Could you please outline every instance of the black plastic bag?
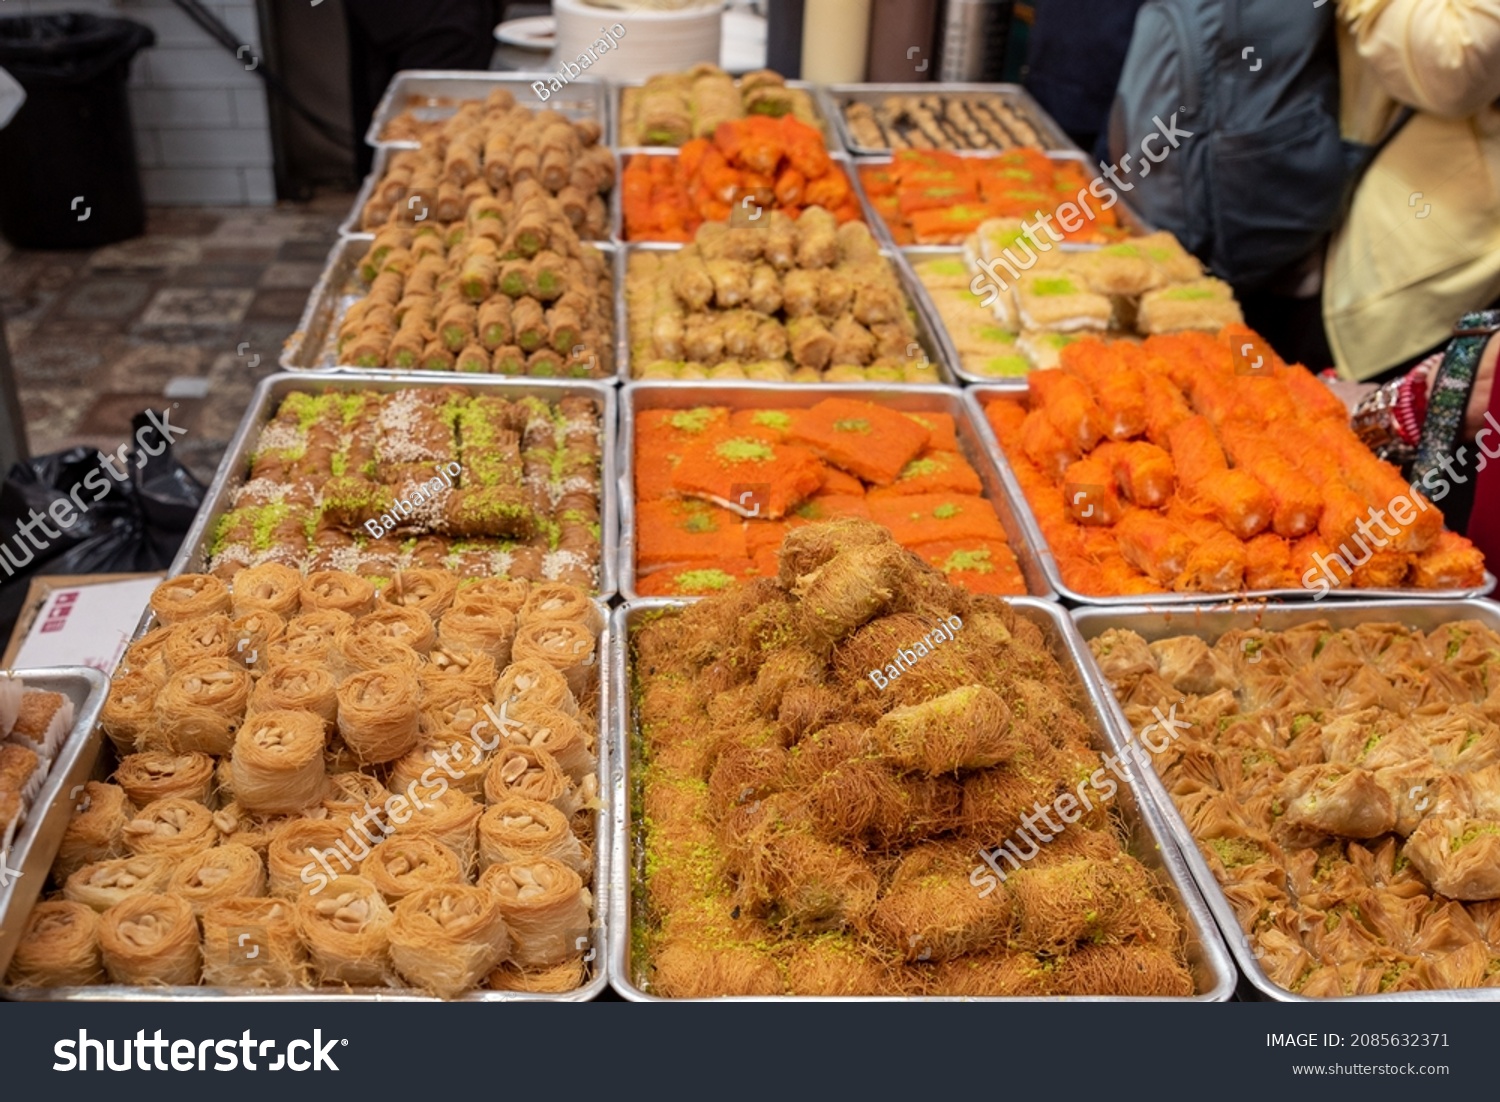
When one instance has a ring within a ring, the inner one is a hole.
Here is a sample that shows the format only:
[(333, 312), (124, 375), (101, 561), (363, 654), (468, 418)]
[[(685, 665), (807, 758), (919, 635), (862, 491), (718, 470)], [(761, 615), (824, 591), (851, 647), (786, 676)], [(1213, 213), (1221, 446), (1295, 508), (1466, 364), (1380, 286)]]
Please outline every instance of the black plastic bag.
[(81, 447), (33, 458), (13, 466), (0, 490), (0, 640), (9, 637), (33, 576), (152, 572), (169, 568), (206, 495), (206, 488), (175, 459), (165, 435), (181, 431), (166, 414), (167, 433), (162, 432), (153, 413), (134, 418), (133, 447), (109, 454)]

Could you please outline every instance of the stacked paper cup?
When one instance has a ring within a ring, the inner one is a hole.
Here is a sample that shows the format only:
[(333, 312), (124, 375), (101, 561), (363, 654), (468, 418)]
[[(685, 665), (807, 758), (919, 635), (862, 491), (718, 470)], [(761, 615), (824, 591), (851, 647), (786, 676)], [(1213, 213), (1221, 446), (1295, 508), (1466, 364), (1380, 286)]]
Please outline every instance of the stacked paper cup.
[[(625, 9), (597, 6), (578, 0), (554, 0), (553, 7), (556, 23), (556, 44), (552, 67), (580, 66), (579, 56), (589, 57), (590, 64), (579, 76), (617, 80), (641, 80), (658, 73), (682, 70), (700, 62), (719, 63), (724, 2), (718, 0), (677, 10)], [(608, 50), (599, 50), (599, 40), (612, 37), (618, 42)]]

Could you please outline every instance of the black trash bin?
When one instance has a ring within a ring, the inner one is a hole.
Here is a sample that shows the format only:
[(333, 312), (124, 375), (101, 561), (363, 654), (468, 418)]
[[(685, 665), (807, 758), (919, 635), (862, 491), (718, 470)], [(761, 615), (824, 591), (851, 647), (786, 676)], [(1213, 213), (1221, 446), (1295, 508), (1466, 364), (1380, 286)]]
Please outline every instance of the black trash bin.
[(129, 20), (77, 13), (0, 18), (0, 63), (24, 88), (28, 98), (9, 125), (0, 131), (0, 232), (17, 247), (38, 248), (95, 247), (139, 235), (145, 227), (145, 210), (126, 91), (130, 62), (138, 51), (156, 42), (151, 28)]

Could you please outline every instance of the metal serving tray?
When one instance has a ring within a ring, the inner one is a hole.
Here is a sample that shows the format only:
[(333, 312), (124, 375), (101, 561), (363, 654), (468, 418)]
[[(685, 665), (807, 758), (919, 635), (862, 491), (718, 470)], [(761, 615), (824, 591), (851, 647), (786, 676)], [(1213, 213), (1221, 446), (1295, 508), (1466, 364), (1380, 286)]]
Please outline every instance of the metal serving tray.
[[(1135, 631), (1149, 642), (1185, 635), (1199, 636), (1211, 645), (1228, 630), (1253, 628), (1277, 632), (1314, 621), (1325, 621), (1337, 630), (1362, 624), (1395, 622), (1426, 632), (1459, 619), (1477, 620), (1494, 630), (1500, 630), (1500, 605), (1482, 599), (1445, 601), (1369, 601), (1317, 608), (1304, 604), (1272, 604), (1244, 610), (1202, 604), (1165, 610), (1138, 605), (1114, 608), (1079, 608), (1070, 612), (1088, 660), (1085, 667), (1096, 699), (1102, 702), (1119, 744), (1128, 743), (1135, 736), (1109, 684), (1088, 649), (1088, 642), (1113, 628)], [(1143, 787), (1155, 803), (1234, 956), (1237, 964), (1262, 998), (1277, 1001), (1319, 1003), (1333, 1001), (1297, 995), (1274, 983), (1265, 973), (1224, 892), (1201, 854), (1195, 839), (1154, 770), (1141, 769)], [(1345, 1001), (1409, 1002), (1500, 1002), (1500, 987), (1346, 997)]]
[[(163, 986), (144, 987), (104, 984), (65, 988), (0, 987), (0, 998), (31, 1002), (167, 1002), (236, 1001), (319, 1002), (336, 1001), (381, 1002), (441, 1002), (411, 988), (308, 989)], [(576, 990), (555, 994), (480, 990), (450, 1001), (473, 1002), (590, 1002), (607, 987), (607, 961), (611, 943), (608, 921), (608, 890), (612, 880), (613, 816), (607, 806), (595, 815), (593, 899), (594, 914), (586, 960), (593, 964), (588, 982)], [(69, 740), (80, 744), (79, 761), (47, 786), (55, 807), (49, 813), (50, 843), (28, 859), (27, 871), (35, 867), (33, 897), (45, 881), (73, 805), (65, 794), (88, 779), (107, 779), (117, 763), (116, 753), (94, 721), (103, 702), (108, 681), (96, 674), (103, 683), (86, 738)], [(607, 792), (613, 770), (610, 721), (614, 680), (608, 661), (614, 650), (608, 603), (595, 599), (596, 611), (606, 619), (596, 646), (599, 725), (596, 753), (600, 791)], [(132, 639), (138, 639), (154, 625), (154, 614), (148, 609)], [(4, 965), (14, 947), (0, 940), (0, 965)], [(30, 908), (30, 902), (19, 910), (14, 937)], [(181, 556), (168, 576), (183, 573)], [(8, 917), (2, 934), (11, 934)]]
[(520, 104), (537, 109), (556, 110), (572, 119), (592, 118), (599, 122), (603, 132), (601, 140), (610, 141), (612, 132), (609, 111), (611, 94), (603, 81), (586, 77), (571, 81), (544, 102), (537, 97), (532, 87), (532, 82), (555, 80), (556, 72), (480, 72), (457, 70), (403, 70), (393, 77), (377, 107), (365, 137), (367, 144), (377, 147), (416, 148), (421, 144), (416, 141), (383, 139), (381, 135), (391, 121), (404, 110), (411, 107), (422, 121), (442, 121), (452, 116), (464, 101), (484, 100), (494, 88), (510, 88)]
[(829, 397), (866, 400), (901, 411), (944, 413), (954, 417), (961, 452), (979, 474), (986, 497), (996, 510), (1031, 594), (1052, 601), (1057, 597), (1038, 563), (1017, 519), (1017, 509), (995, 459), (973, 421), (973, 413), (956, 389), (942, 386), (895, 385), (883, 387), (828, 384), (716, 383), (647, 382), (629, 383), (622, 392), (621, 427), (616, 464), (622, 526), (620, 544), (621, 594), (627, 601), (641, 599), (636, 587), (636, 502), (634, 480), (635, 419), (639, 412), (661, 409), (691, 409), (706, 405), (731, 409), (808, 408)]
[[(331, 249), (318, 281), (310, 292), (297, 328), (286, 340), (278, 362), (285, 372), (357, 372), (368, 376), (396, 373), (401, 369), (360, 367), (338, 363), (336, 341), (339, 326), (350, 308), (368, 292), (356, 273), (358, 265), (375, 238), (363, 235), (339, 238)], [(581, 382), (610, 383), (629, 376), (623, 355), (627, 348), (624, 288), (625, 262), (622, 248), (611, 243), (590, 243), (611, 258), (615, 288), (613, 306), (615, 331), (614, 346), (616, 369), (613, 374)], [(480, 379), (514, 382), (575, 382), (528, 376), (504, 376), (435, 371), (414, 373), (425, 380), (452, 381)]]
[(231, 494), (245, 482), (261, 429), (274, 415), (282, 400), (291, 392), (364, 391), (390, 392), (415, 388), (461, 387), (512, 400), (534, 396), (552, 401), (574, 397), (589, 397), (601, 402), (602, 423), (600, 600), (608, 601), (617, 593), (618, 505), (611, 489), (618, 477), (615, 470), (617, 394), (610, 382), (527, 379), (481, 375), (374, 373), (350, 372), (318, 374), (276, 374), (261, 381), (212, 481), (203, 504), (185, 538), (167, 577), (204, 571), (217, 522), (231, 507)]
[[(1019, 519), (1050, 583), (1065, 603), (1126, 608), (1224, 605), (1252, 601), (1302, 601), (1329, 606), (1307, 589), (1252, 590), (1221, 594), (1199, 593), (1160, 593), (1143, 597), (1138, 595), (1102, 596), (1081, 594), (1067, 585), (1048, 543), (984, 413), (984, 403), (993, 398), (1006, 398), (1026, 403), (1025, 392), (983, 384), (965, 390), (965, 400), (974, 404), (974, 415), (987, 444), (1001, 457), (1000, 468), (1007, 485), (1018, 502)], [(1484, 584), (1476, 589), (1448, 590), (1360, 588), (1331, 588), (1326, 601), (1339, 605), (1352, 602), (1391, 601), (1425, 602), (1454, 601), (1486, 596), (1496, 588), (1496, 576), (1487, 569)]]
[(99, 670), (89, 667), (57, 667), (14, 671), (27, 688), (58, 693), (73, 702), (75, 723), (50, 763), (44, 762), (45, 776), (9, 851), (0, 851), (0, 861), (6, 868), (0, 887), (0, 978), (5, 973), (32, 908), (40, 896), (75, 805), (77, 788), (91, 778), (100, 747), (94, 728), (108, 695), (109, 679)]
[[(925, 359), (934, 364), (941, 383), (951, 385), (957, 381), (946, 355), (938, 324), (909, 266), (904, 263), (898, 251), (881, 242), (881, 253), (891, 265), (912, 312), (917, 336), (917, 347), (907, 349), (912, 357)], [(724, 385), (714, 380), (634, 380), (633, 373), (628, 306), (625, 290), (625, 278), (628, 274), (629, 257), (638, 252), (679, 250), (683, 245), (668, 243), (637, 243), (622, 247), (621, 275), (617, 288), (622, 318), (619, 362), (621, 380), (656, 382), (671, 386)], [(776, 387), (782, 386), (869, 387), (867, 382), (806, 384), (766, 382), (760, 385)], [(933, 384), (895, 383), (889, 386), (901, 388)]]
[[(350, 213), (337, 229), (341, 237), (372, 238), (377, 231), (364, 228), (362, 222), (364, 208), (385, 176), (389, 163), (395, 155), (418, 147), (411, 145), (402, 146), (386, 145), (376, 149), (371, 168), (355, 197)], [(619, 240), (622, 235), (622, 204), (619, 176), (623, 167), (620, 155), (614, 152), (616, 172), (616, 185), (606, 198), (609, 214), (609, 237), (588, 242), (593, 244)]]
[[(618, 709), (613, 726), (615, 770), (613, 799), (615, 853), (612, 866), (610, 927), (614, 932), (609, 960), (610, 984), (629, 1001), (673, 1001), (651, 994), (635, 971), (633, 911), (641, 884), (641, 856), (637, 851), (635, 828), (639, 809), (632, 802), (633, 769), (638, 751), (631, 679), (629, 632), (648, 614), (683, 606), (686, 602), (667, 600), (634, 601), (615, 611), (611, 661)], [(1150, 800), (1141, 796), (1133, 785), (1122, 787), (1115, 808), (1127, 827), (1129, 851), (1156, 873), (1167, 890), (1187, 937), (1187, 958), (1194, 972), (1196, 993), (1187, 999), (1159, 1000), (1177, 1002), (1227, 1002), (1238, 978), (1221, 938), (1161, 815)], [(1060, 663), (1074, 681), (1078, 701), (1092, 728), (1094, 748), (1118, 753), (1123, 748), (1107, 715), (1107, 701), (1101, 697), (1097, 684), (1083, 673), (1089, 658), (1086, 648), (1060, 606), (1033, 598), (1011, 598), (1011, 606), (1042, 629)], [(823, 1002), (836, 1001), (884, 1002), (901, 1001), (883, 997), (854, 998), (796, 997), (793, 1001)], [(1133, 1002), (1146, 1000), (1111, 996), (1068, 996), (1067, 1002)], [(1039, 1002), (1064, 1000), (1002, 998), (966, 999), (947, 997), (925, 1001)], [(718, 1001), (782, 1001), (778, 998), (732, 998)]]
[(847, 104), (861, 102), (877, 104), (890, 95), (943, 97), (961, 95), (989, 94), (1001, 97), (1009, 108), (1022, 115), (1038, 133), (1044, 149), (1082, 152), (1060, 126), (1022, 86), (1015, 84), (955, 83), (862, 83), (826, 85), (820, 89), (824, 115), (834, 121), (840, 138), (849, 151), (860, 156), (884, 156), (892, 152), (889, 148), (865, 146), (855, 142), (849, 130), (844, 109)]
[[(612, 146), (623, 151), (675, 152), (677, 147), (665, 146), (626, 146), (621, 132), (624, 125), (624, 91), (628, 88), (641, 88), (647, 83), (644, 79), (625, 81), (612, 81), (610, 90), (611, 124), (609, 139)], [(786, 87), (807, 92), (824, 134), (829, 150), (841, 153), (845, 150), (841, 132), (836, 128), (818, 85), (802, 80), (787, 80)], [(737, 86), (740, 78), (735, 76)]]
[[(879, 155), (853, 158), (854, 173), (860, 198), (867, 212), (867, 218), (882, 240), (893, 247), (932, 249), (959, 249), (959, 245), (916, 244), (898, 245), (886, 220), (872, 205), (859, 177), (859, 169), (863, 167), (883, 167), (893, 163), (893, 154), (886, 152)], [(1117, 211), (1120, 224), (1132, 238), (1154, 233), (1154, 228), (1121, 196), (1111, 209)], [(1084, 153), (1065, 149), (1046, 151), (1048, 159), (1055, 162), (1076, 162), (1095, 178), (1098, 174), (1093, 161)], [(1092, 252), (1106, 247), (1106, 243), (1064, 242), (1056, 246), (1059, 252)], [(962, 151), (955, 155), (965, 159), (980, 160), (991, 159), (1004, 154), (1000, 152)]]

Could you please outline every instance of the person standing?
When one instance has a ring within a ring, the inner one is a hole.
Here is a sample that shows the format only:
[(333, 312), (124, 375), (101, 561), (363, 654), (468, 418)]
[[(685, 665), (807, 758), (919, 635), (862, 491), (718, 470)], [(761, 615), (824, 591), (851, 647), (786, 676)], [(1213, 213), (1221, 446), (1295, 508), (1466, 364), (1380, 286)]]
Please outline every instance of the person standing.
[(1093, 152), (1107, 128), (1109, 114), (1132, 35), (1136, 15), (1145, 0), (1036, 0), (1034, 20), (1029, 36), (1025, 87), (1083, 150)]
[(493, 33), (504, 9), (504, 0), (344, 0), (349, 42), (351, 109), (356, 158), (360, 175), (370, 172), (374, 151), (365, 143), (365, 135), (383, 93), (396, 72), (406, 69), (487, 70), (495, 47)]

